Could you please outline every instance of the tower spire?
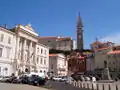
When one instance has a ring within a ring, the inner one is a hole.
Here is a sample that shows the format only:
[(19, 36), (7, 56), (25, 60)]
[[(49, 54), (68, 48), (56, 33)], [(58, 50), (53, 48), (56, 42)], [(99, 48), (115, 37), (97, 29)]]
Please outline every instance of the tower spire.
[(79, 11), (77, 23), (77, 27), (83, 27), (82, 20), (80, 14), (80, 13)]
[(84, 45), (82, 44), (84, 44), (83, 39), (83, 27), (82, 20), (80, 16), (80, 11), (79, 13), (77, 23), (77, 27), (76, 25), (77, 31), (77, 49), (82, 50), (84, 49)]

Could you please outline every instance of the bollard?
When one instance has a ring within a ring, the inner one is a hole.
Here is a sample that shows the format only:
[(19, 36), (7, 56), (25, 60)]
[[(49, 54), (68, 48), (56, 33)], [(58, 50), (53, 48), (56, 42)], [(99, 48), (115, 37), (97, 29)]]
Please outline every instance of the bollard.
[(102, 88), (104, 89), (101, 90), (105, 90), (104, 84), (102, 84)]
[(86, 84), (84, 82), (84, 88), (86, 88)]
[(108, 90), (111, 90), (111, 87), (109, 83), (108, 86)]
[(94, 90), (94, 87), (92, 82), (92, 90)]
[(83, 88), (85, 88), (85, 83), (83, 83)]
[(96, 90), (99, 90), (99, 84), (95, 84), (97, 85)]
[(82, 83), (80, 83), (80, 88), (82, 88)]
[(89, 87), (89, 83), (87, 83), (87, 88), (90, 89)]
[(75, 87), (77, 87), (77, 81), (75, 81)]
[(118, 85), (116, 85), (116, 90), (118, 90)]
[(79, 87), (79, 81), (77, 81), (77, 87)]
[(73, 82), (74, 84), (73, 85), (75, 86), (75, 81)]

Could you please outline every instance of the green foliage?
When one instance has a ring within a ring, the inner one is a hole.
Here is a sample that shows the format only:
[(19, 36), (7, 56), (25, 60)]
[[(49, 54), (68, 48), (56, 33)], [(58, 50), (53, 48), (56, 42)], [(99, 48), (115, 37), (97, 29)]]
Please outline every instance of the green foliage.
[(63, 53), (65, 55), (69, 55), (71, 51), (67, 51), (59, 50), (58, 50), (53, 49), (49, 50), (50, 55), (52, 52), (52, 54), (57, 53)]
[(55, 52), (55, 54), (59, 53), (63, 53), (65, 55), (70, 55), (70, 53), (74, 51), (77, 52), (83, 53), (84, 52), (93, 52), (89, 49), (79, 50), (79, 49), (67, 51), (59, 50), (54, 49), (50, 49), (49, 52), (50, 54), (54, 54)]

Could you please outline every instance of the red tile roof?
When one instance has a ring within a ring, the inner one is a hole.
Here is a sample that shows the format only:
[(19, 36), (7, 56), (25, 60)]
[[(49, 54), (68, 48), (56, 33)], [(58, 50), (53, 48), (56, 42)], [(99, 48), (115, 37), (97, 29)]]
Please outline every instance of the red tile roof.
[(114, 50), (116, 51), (111, 51), (106, 54), (120, 54), (120, 50)]
[(48, 36), (44, 37), (39, 37), (39, 39), (57, 39), (59, 37), (55, 36)]
[(105, 48), (99, 48), (95, 50), (104, 50), (109, 48), (107, 47)]
[(49, 54), (49, 56), (57, 56), (57, 54)]

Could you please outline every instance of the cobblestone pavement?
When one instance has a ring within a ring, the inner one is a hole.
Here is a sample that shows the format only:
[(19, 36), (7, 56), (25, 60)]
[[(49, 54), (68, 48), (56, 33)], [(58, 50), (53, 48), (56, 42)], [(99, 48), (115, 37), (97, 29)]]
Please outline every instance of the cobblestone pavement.
[(10, 84), (4, 83), (0, 83), (0, 90), (49, 90), (47, 89), (42, 88), (35, 86), (28, 85), (18, 84)]

